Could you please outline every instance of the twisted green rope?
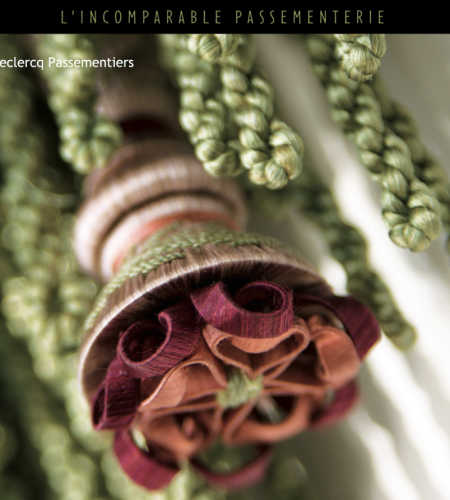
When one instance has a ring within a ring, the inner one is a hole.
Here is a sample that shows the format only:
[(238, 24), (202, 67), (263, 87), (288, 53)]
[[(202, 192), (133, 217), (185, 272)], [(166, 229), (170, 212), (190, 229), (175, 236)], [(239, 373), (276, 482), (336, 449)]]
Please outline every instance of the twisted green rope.
[(259, 212), (271, 216), (279, 215), (284, 207), (290, 204), (295, 206), (308, 218), (321, 229), (323, 235), (330, 249), (332, 257), (338, 261), (343, 267), (347, 277), (347, 288), (350, 293), (369, 307), (373, 312), (386, 336), (400, 349), (406, 349), (412, 346), (416, 338), (416, 334), (412, 326), (404, 319), (390, 293), (388, 288), (376, 272), (372, 271), (367, 255), (367, 244), (358, 230), (344, 221), (330, 189), (318, 176), (315, 169), (305, 162), (304, 170), (301, 176), (283, 190), (274, 192), (255, 188), (247, 185), (251, 202)]
[(382, 186), (382, 218), (389, 230), (389, 236), (396, 245), (417, 252), (426, 250), (434, 239), (438, 237), (441, 231), (441, 213), (440, 204), (427, 185), (416, 177), (408, 146), (397, 134), (385, 125), (379, 103), (370, 85), (351, 80), (341, 68), (335, 56), (335, 44), (332, 36), (308, 35), (306, 39), (306, 45), (311, 57), (313, 69), (324, 87), (332, 107), (332, 118), (357, 145), (360, 161), (366, 167), (374, 181)]
[[(406, 109), (391, 99), (386, 87), (380, 76), (377, 75), (370, 84), (379, 102), (383, 118), (388, 125), (408, 146), (417, 177), (428, 186), (431, 192), (441, 204), (442, 224), (447, 234), (450, 235), (450, 184), (446, 173), (441, 164), (426, 148), (421, 140), (417, 125), (414, 119)], [(447, 241), (447, 250), (450, 254), (450, 236)]]
[[(46, 65), (44, 74), (50, 90), (49, 103), (51, 108), (55, 114), (59, 127), (61, 143), (60, 154), (78, 173), (87, 174), (94, 168), (104, 166), (108, 159), (121, 143), (122, 135), (120, 128), (109, 120), (96, 114), (94, 109), (96, 96), (95, 89), (95, 83), (96, 67), (84, 67), (58, 68), (55, 64), (51, 67)], [(41, 57), (47, 59), (51, 57), (64, 60), (95, 60), (95, 51), (93, 45), (85, 35), (59, 34), (43, 35), (38, 44), (38, 51)]]
[(210, 65), (188, 49), (187, 45), (188, 39), (183, 35), (163, 35), (159, 37), (162, 53), (161, 60), (166, 67), (175, 74), (177, 84), (181, 90), (180, 95), (180, 124), (188, 134), (191, 143), (194, 147), (196, 156), (203, 164), (205, 169), (213, 176), (225, 175), (230, 176), (239, 174), (243, 169), (240, 165), (238, 152), (240, 148), (235, 131), (230, 129), (231, 118), (226, 107), (221, 101), (218, 94), (218, 68)]
[(354, 80), (360, 82), (369, 81), (379, 69), (381, 65), (381, 57), (386, 53), (386, 43), (384, 34), (333, 34), (334, 37), (337, 42), (336, 47), (336, 52), (341, 61), (342, 67), (349, 77)]
[(162, 35), (160, 39), (162, 47), (162, 60), (173, 73), (181, 90), (180, 101), (181, 105), (180, 122), (195, 148), (196, 156), (204, 165), (206, 170), (213, 176), (239, 174), (244, 166), (248, 171), (252, 182), (274, 189), (280, 188), (300, 174), (302, 164), (303, 144), (300, 138), (284, 123), (273, 117), (273, 91), (264, 74), (254, 66), (255, 48), (252, 37), (245, 35), (236, 36), (223, 35), (228, 42), (225, 49), (217, 50), (218, 35), (210, 35), (208, 43), (215, 42), (215, 50), (200, 49), (202, 40), (207, 40), (201, 35)]
[(198, 55), (202, 60), (215, 63), (221, 59), (232, 55), (235, 53), (238, 47), (240, 39), (240, 35), (228, 34), (188, 34), (187, 46), (190, 51)]

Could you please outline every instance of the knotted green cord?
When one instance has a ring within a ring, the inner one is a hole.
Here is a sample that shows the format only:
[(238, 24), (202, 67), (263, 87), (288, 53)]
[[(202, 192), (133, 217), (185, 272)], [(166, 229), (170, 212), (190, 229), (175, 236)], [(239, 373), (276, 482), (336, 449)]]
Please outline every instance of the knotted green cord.
[(371, 268), (368, 260), (366, 242), (356, 228), (344, 222), (337, 205), (330, 190), (317, 174), (315, 169), (305, 162), (303, 172), (301, 176), (281, 191), (272, 192), (252, 187), (247, 184), (251, 200), (257, 210), (269, 216), (277, 215), (288, 204), (294, 205), (314, 223), (318, 225), (331, 251), (331, 255), (342, 265), (347, 276), (347, 288), (350, 293), (369, 307), (373, 312), (386, 336), (400, 349), (406, 349), (412, 346), (417, 335), (412, 327), (403, 317), (396, 305), (387, 287), (378, 275)]
[(59, 126), (62, 145), (60, 151), (61, 155), (78, 173), (87, 174), (94, 168), (104, 166), (107, 160), (120, 144), (122, 139), (122, 133), (119, 126), (104, 117), (97, 116), (94, 109), (96, 94), (94, 85), (97, 71), (95, 67), (80, 67), (58, 68), (55, 63), (50, 67), (47, 63), (49, 57), (62, 60), (84, 60), (91, 61), (96, 58), (94, 47), (85, 35), (60, 34), (53, 35), (43, 35), (38, 44), (38, 51), (41, 57), (45, 59), (44, 73), (50, 90), (49, 103), (51, 108), (55, 114)]
[[(400, 138), (404, 140), (410, 151), (412, 160), (417, 177), (428, 186), (441, 205), (442, 222), (444, 229), (449, 236), (450, 234), (450, 184), (447, 176), (441, 164), (426, 148), (422, 142), (420, 136), (417, 126), (413, 118), (408, 111), (397, 103), (391, 100), (390, 96), (381, 78), (377, 75), (370, 84), (379, 102), (383, 118)], [(450, 254), (450, 236), (447, 241), (447, 250)]]
[(239, 174), (242, 170), (239, 159), (239, 144), (236, 131), (230, 128), (231, 119), (227, 108), (221, 101), (218, 94), (219, 87), (218, 74), (218, 67), (212, 66), (202, 60), (187, 48), (187, 38), (183, 35), (161, 35), (159, 39), (162, 53), (161, 60), (168, 70), (173, 72), (180, 90), (180, 124), (188, 134), (191, 143), (194, 147), (196, 156), (203, 164), (206, 170), (213, 176), (225, 175), (230, 176)]
[(251, 181), (275, 189), (280, 188), (299, 175), (302, 168), (303, 144), (300, 138), (284, 123), (273, 117), (273, 91), (266, 78), (254, 65), (255, 48), (252, 37), (243, 35), (229, 43), (230, 49), (219, 54), (213, 51), (200, 53), (199, 45), (200, 35), (162, 35), (163, 59), (176, 75), (176, 79), (182, 91), (180, 100), (181, 104), (180, 121), (183, 128), (188, 132), (191, 142), (195, 147), (197, 158), (204, 163), (206, 170), (213, 175), (235, 175), (241, 172), (241, 165), (248, 169)]
[(395, 244), (403, 248), (408, 248), (415, 252), (426, 250), (434, 239), (438, 237), (441, 231), (441, 211), (439, 203), (427, 185), (416, 177), (408, 146), (398, 135), (385, 124), (378, 101), (370, 85), (351, 80), (341, 68), (335, 54), (335, 43), (332, 35), (307, 35), (306, 45), (311, 57), (313, 69), (325, 89), (332, 108), (332, 118), (357, 145), (360, 161), (369, 171), (374, 181), (382, 186), (382, 217), (389, 230), (389, 236)]
[(222, 58), (233, 55), (237, 50), (240, 39), (240, 35), (228, 34), (188, 34), (187, 46), (191, 52), (195, 53), (203, 60), (210, 62), (217, 62)]
[(337, 42), (336, 48), (336, 52), (341, 61), (342, 67), (349, 77), (358, 82), (367, 81), (371, 80), (373, 76), (379, 69), (381, 65), (381, 57), (386, 53), (386, 43), (384, 34), (333, 34), (334, 37)]

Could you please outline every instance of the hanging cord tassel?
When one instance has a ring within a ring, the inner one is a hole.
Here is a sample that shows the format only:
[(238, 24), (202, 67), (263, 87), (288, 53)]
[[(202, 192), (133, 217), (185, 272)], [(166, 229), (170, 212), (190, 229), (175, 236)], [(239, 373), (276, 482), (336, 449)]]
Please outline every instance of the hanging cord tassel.
[[(252, 37), (243, 34), (236, 38), (226, 38), (227, 42), (222, 44), (223, 50), (219, 46), (221, 38), (207, 38), (201, 35), (162, 35), (160, 39), (163, 47), (163, 60), (175, 73), (178, 84), (182, 88), (180, 121), (183, 127), (189, 134), (191, 142), (195, 147), (197, 158), (204, 163), (206, 170), (213, 175), (236, 175), (241, 172), (242, 166), (249, 170), (249, 176), (252, 182), (274, 189), (280, 188), (300, 174), (302, 166), (303, 144), (300, 138), (284, 123), (273, 117), (273, 91), (265, 76), (254, 65), (255, 48)], [(209, 52), (205, 47), (207, 42), (211, 44)]]
[[(440, 203), (442, 216), (442, 222), (444, 229), (449, 236), (450, 234), (450, 184), (446, 174), (440, 162), (427, 150), (422, 141), (415, 120), (407, 110), (391, 99), (386, 87), (381, 77), (377, 75), (370, 84), (370, 86), (379, 102), (383, 118), (388, 125), (408, 146), (417, 177), (428, 186), (430, 190)], [(447, 250), (450, 254), (450, 236), (447, 240)]]
[(382, 186), (382, 218), (389, 230), (389, 236), (396, 245), (417, 252), (426, 250), (434, 239), (438, 237), (441, 231), (441, 211), (439, 203), (427, 185), (416, 177), (415, 170), (407, 144), (384, 122), (379, 103), (370, 85), (352, 81), (340, 67), (335, 55), (335, 43), (332, 35), (307, 35), (306, 45), (312, 61), (313, 69), (325, 89), (332, 108), (332, 118), (357, 145), (360, 162), (367, 168), (373, 180)]
[(181, 89), (180, 98), (180, 123), (184, 130), (188, 133), (190, 142), (194, 147), (197, 158), (202, 162), (205, 169), (213, 176), (234, 176), (242, 172), (238, 156), (239, 146), (236, 134), (229, 129), (230, 119), (228, 110), (218, 97), (218, 68), (211, 66), (189, 50), (186, 45), (187, 40), (184, 35), (161, 35), (159, 39), (161, 47), (161, 63), (175, 74), (176, 82)]
[[(62, 144), (60, 152), (64, 160), (71, 164), (75, 171), (82, 174), (86, 174), (96, 167), (102, 167), (121, 143), (122, 137), (120, 127), (104, 117), (98, 117), (94, 110), (96, 95), (94, 84), (96, 72), (96, 68), (88, 66), (61, 68), (54, 65), (45, 68), (45, 74), (50, 91), (49, 104), (56, 117), (59, 127)], [(38, 44), (38, 51), (42, 58), (52, 58), (65, 60), (78, 60), (90, 62), (96, 58), (94, 47), (85, 35), (59, 34), (43, 35)]]
[(381, 57), (386, 53), (386, 43), (384, 34), (333, 34), (334, 37), (337, 42), (336, 48), (336, 52), (341, 60), (342, 67), (349, 77), (354, 80), (359, 82), (370, 81), (380, 68), (381, 64)]
[(251, 202), (259, 212), (271, 217), (278, 215), (291, 203), (315, 224), (319, 226), (334, 258), (342, 265), (347, 276), (347, 290), (356, 298), (367, 305), (373, 312), (386, 336), (399, 348), (403, 350), (409, 348), (415, 343), (416, 333), (412, 326), (404, 319), (393, 299), (388, 288), (376, 272), (371, 269), (367, 254), (367, 245), (363, 237), (356, 228), (348, 224), (343, 220), (335, 200), (329, 188), (320, 178), (309, 162), (305, 161), (302, 176), (295, 180), (293, 184), (280, 191), (269, 191), (248, 186)]

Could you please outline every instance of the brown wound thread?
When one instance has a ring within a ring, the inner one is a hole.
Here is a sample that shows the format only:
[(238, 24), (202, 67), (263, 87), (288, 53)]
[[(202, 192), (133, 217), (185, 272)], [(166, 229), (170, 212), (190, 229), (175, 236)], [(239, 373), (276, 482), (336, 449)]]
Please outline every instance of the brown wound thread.
[(125, 257), (128, 251), (132, 246), (137, 245), (148, 238), (157, 231), (176, 221), (195, 222), (220, 221), (224, 223), (229, 228), (233, 230), (239, 230), (238, 225), (230, 218), (220, 214), (211, 214), (204, 212), (189, 212), (182, 214), (175, 214), (154, 220), (142, 227), (136, 232), (130, 238), (118, 252), (117, 257), (113, 266), (114, 273), (119, 268)]

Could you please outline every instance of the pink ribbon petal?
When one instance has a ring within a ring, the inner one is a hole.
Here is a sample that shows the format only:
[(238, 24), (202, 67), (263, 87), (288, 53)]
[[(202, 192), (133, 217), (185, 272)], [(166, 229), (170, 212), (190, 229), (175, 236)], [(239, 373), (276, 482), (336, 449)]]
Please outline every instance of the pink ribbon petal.
[(141, 450), (134, 443), (128, 431), (120, 431), (116, 433), (114, 443), (114, 451), (125, 473), (137, 484), (149, 490), (158, 490), (168, 485), (179, 469), (177, 465), (163, 460)]
[(257, 281), (242, 287), (232, 298), (225, 284), (221, 282), (196, 290), (191, 294), (191, 298), (198, 312), (207, 323), (224, 332), (244, 338), (262, 339), (276, 337), (283, 334), (292, 326), (293, 318), (292, 291), (286, 287), (271, 282)]
[(92, 410), (92, 417), (94, 430), (115, 429), (129, 425), (133, 420), (140, 403), (140, 380), (128, 377), (123, 365), (121, 361), (116, 357), (111, 363), (108, 369), (107, 376), (97, 391), (93, 401)]
[(192, 353), (200, 336), (202, 326), (199, 322), (197, 313), (190, 302), (184, 301), (159, 313), (157, 322), (153, 320), (147, 320), (139, 321), (130, 326), (122, 335), (117, 348), (118, 355), (124, 364), (130, 377), (141, 378), (148, 378), (165, 373)]
[(347, 331), (354, 343), (360, 359), (362, 360), (373, 345), (379, 340), (381, 335), (380, 328), (374, 315), (366, 306), (352, 296), (345, 297), (329, 296), (326, 300), (317, 297), (306, 295), (294, 294), (294, 307), (299, 309), (303, 306), (311, 304), (319, 304), (333, 312), (344, 325)]

